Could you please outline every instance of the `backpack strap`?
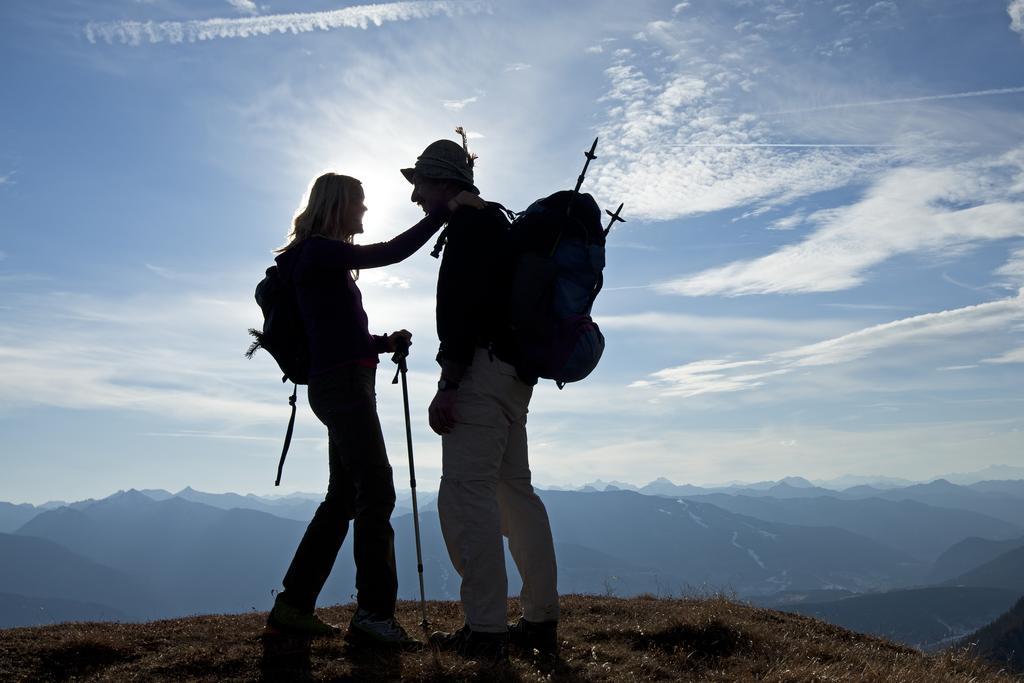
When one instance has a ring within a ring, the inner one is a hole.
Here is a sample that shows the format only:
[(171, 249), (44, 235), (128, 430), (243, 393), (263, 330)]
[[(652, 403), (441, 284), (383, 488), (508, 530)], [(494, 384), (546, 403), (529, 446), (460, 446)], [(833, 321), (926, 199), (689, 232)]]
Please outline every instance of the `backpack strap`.
[(587, 313), (589, 314), (595, 301), (603, 286), (603, 272), (598, 272), (597, 281), (593, 291), (590, 296), (586, 309)]
[[(430, 253), (433, 258), (439, 258), (447, 242), (447, 236), (448, 226), (446, 225), (439, 235)], [(507, 217), (510, 222), (514, 221), (518, 215), (517, 212), (508, 209), (501, 204), (496, 202), (486, 202), (488, 206), (493, 206), (499, 209)]]
[(278, 466), (277, 475), (275, 486), (279, 486), (281, 480), (283, 468), (292, 437), (296, 412), (297, 384), (293, 384), (293, 391), (289, 399), (289, 403), (291, 407), (291, 413)]
[(509, 209), (505, 207), (501, 204), (497, 202), (487, 202), (487, 205), (494, 206), (503, 212), (511, 223), (518, 217), (519, 213)]

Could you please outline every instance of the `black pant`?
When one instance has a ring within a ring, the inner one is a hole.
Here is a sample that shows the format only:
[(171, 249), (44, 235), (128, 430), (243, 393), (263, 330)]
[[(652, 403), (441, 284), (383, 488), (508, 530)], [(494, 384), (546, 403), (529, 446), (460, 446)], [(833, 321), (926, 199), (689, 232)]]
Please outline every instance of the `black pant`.
[(310, 380), (308, 392), (310, 406), (316, 415), (328, 428), (330, 477), (327, 493), (307, 528), (283, 581), (282, 601), (300, 610), (312, 612), (348, 531), (349, 520), (354, 520), (354, 555), (358, 606), (382, 618), (393, 616), (397, 593), (397, 580), (394, 550), (394, 534), (390, 521), (396, 498), (392, 470), (388, 460), (376, 408), (375, 368), (349, 364)]

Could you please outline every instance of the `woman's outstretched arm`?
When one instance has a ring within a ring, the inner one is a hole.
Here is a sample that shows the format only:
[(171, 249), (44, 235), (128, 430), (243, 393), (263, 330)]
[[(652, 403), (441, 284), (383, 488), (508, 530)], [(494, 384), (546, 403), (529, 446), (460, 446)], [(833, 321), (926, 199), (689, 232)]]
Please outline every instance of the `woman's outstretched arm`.
[(448, 203), (447, 210), (433, 211), (417, 224), (388, 241), (366, 245), (358, 245), (332, 240), (327, 248), (333, 252), (330, 257), (333, 265), (347, 270), (375, 268), (394, 264), (408, 258), (427, 242), (430, 238), (444, 223), (455, 210), (465, 206), (480, 208), (487, 204), (476, 195), (466, 192), (462, 192)]
[(447, 214), (430, 214), (410, 228), (388, 241), (365, 245), (360, 245), (337, 241), (331, 241), (328, 249), (334, 252), (331, 259), (334, 265), (345, 270), (375, 268), (394, 264), (408, 258), (427, 242), (437, 231), (447, 218)]

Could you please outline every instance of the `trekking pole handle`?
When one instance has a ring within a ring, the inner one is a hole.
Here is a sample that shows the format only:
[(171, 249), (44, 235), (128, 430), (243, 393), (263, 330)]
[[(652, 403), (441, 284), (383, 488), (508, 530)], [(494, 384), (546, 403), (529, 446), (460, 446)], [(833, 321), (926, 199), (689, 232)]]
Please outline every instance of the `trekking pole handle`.
[(404, 337), (400, 336), (395, 340), (395, 350), (391, 360), (396, 363), (400, 362), (400, 359), (407, 357), (409, 353), (409, 344)]
[(391, 384), (398, 384), (399, 375), (407, 372), (407, 364), (406, 360), (409, 353), (409, 345), (404, 338), (400, 337), (395, 341), (395, 351), (392, 356), (392, 360), (397, 366), (395, 375)]

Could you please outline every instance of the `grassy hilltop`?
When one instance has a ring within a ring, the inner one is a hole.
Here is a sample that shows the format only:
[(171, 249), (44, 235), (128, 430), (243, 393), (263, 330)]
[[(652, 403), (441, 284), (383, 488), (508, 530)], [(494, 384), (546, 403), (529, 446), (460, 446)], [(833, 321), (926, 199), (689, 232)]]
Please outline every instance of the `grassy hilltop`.
[[(486, 671), (453, 655), (436, 655), (429, 650), (390, 656), (350, 651), (341, 638), (314, 641), (309, 647), (300, 642), (263, 642), (260, 635), (266, 613), (222, 616), (204, 616), (139, 624), (74, 623), (0, 631), (0, 681), (55, 681), (59, 680), (360, 681), (408, 680), (413, 681), (626, 681), (630, 680), (759, 681), (900, 681), (906, 683), (1020, 681), (960, 652), (929, 655), (884, 640), (855, 633), (806, 617), (757, 608), (720, 598), (700, 599), (614, 598), (565, 595), (563, 603), (561, 658), (553, 662), (533, 662), (514, 656), (509, 665)], [(462, 619), (457, 603), (435, 602), (427, 606), (433, 628), (456, 628)], [(352, 606), (338, 606), (320, 610), (326, 620), (344, 624), (351, 617)], [(412, 628), (418, 621), (418, 602), (399, 603), (399, 619)]]

